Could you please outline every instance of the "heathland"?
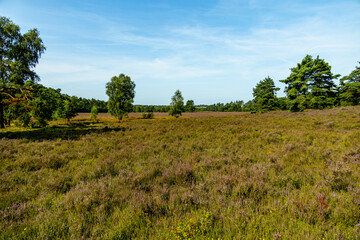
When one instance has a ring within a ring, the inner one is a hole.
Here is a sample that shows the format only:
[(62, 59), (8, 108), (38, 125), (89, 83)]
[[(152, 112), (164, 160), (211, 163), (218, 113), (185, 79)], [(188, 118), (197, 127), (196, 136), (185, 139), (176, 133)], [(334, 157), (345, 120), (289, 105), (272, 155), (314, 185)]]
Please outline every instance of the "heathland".
[(318, 110), (295, 113), (277, 111), (260, 114), (245, 113), (220, 115), (212, 113), (196, 113), (177, 118), (155, 115), (155, 119), (141, 119), (135, 115), (121, 121), (100, 116), (97, 121), (82, 117), (71, 120), (71, 126), (67, 122), (56, 121), (41, 129), (31, 129), (11, 127), (0, 130), (0, 239), (211, 239), (360, 239), (360, 107), (344, 107), (327, 110)]

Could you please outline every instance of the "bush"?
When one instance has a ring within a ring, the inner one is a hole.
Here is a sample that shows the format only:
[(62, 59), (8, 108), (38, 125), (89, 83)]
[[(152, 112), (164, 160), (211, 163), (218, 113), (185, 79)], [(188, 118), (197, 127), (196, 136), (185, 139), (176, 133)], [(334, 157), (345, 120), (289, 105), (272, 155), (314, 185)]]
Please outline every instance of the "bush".
[(142, 118), (147, 119), (151, 119), (155, 116), (154, 115), (151, 111), (151, 113), (142, 113)]
[(96, 106), (92, 106), (91, 111), (91, 113), (90, 118), (94, 120), (96, 120), (98, 114), (98, 110)]
[(207, 211), (204, 211), (201, 215), (199, 219), (191, 218), (190, 219), (181, 221), (176, 227), (172, 228), (173, 234), (175, 239), (179, 240), (186, 239), (195, 239), (195, 237), (199, 237), (203, 235), (208, 231), (209, 231), (212, 223), (212, 213)]

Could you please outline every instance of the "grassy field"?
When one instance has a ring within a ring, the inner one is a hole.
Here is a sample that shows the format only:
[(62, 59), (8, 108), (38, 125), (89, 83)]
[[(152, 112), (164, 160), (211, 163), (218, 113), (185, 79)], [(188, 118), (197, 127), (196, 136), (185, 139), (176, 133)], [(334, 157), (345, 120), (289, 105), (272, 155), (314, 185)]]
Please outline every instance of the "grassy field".
[(0, 131), (0, 239), (328, 239), (360, 239), (360, 106), (318, 111), (310, 111), (302, 113), (276, 112), (261, 114), (235, 114), (199, 113), (176, 119), (156, 114), (156, 119), (142, 120), (135, 115), (120, 122), (103, 115), (97, 123), (80, 116), (69, 126), (64, 122), (54, 122), (44, 129), (22, 129), (13, 127)]
[[(246, 115), (250, 113), (248, 112), (186, 112), (181, 114), (183, 115), (182, 116), (186, 118), (189, 117), (193, 118), (202, 117), (214, 117), (231, 116), (235, 116)], [(170, 115), (166, 112), (156, 112), (155, 111), (154, 116), (158, 118), (168, 118)], [(74, 118), (77, 119), (86, 119), (90, 118), (90, 113), (80, 113)], [(108, 113), (99, 113), (98, 117), (101, 118), (107, 118), (102, 120), (105, 120), (110, 118), (114, 118)], [(142, 117), (142, 113), (129, 113), (128, 117), (131, 118), (140, 118)]]

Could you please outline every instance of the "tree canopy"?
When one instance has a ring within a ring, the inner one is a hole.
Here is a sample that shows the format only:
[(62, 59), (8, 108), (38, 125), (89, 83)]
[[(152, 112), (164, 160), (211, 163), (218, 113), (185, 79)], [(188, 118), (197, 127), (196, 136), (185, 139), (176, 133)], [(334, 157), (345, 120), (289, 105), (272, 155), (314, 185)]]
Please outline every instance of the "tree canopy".
[(185, 109), (184, 108), (184, 97), (183, 99), (182, 94), (178, 89), (174, 94), (171, 99), (172, 101), (170, 104), (170, 109), (168, 113), (169, 113), (169, 115), (177, 117), (181, 116)]
[(106, 83), (106, 93), (109, 97), (108, 104), (108, 109), (110, 114), (116, 117), (120, 120), (130, 112), (131, 112), (133, 108), (132, 104), (135, 96), (135, 84), (130, 77), (123, 74), (118, 75), (120, 76), (115, 76), (111, 78), (110, 82)]
[(306, 55), (304, 59), (293, 68), (291, 68), (291, 73), (289, 77), (279, 81), (287, 84), (284, 91), (287, 93), (288, 101), (288, 106), (290, 111), (301, 111), (307, 108), (321, 109), (334, 106), (336, 103), (336, 84), (332, 81), (341, 75), (334, 75), (331, 71), (331, 66), (318, 56), (314, 60), (311, 55)]
[(186, 112), (194, 112), (196, 109), (194, 103), (194, 101), (192, 100), (187, 100), (186, 104), (184, 108)]
[(94, 105), (93, 107), (92, 105), (91, 112), (90, 118), (96, 120), (98, 113), (98, 108)]
[(45, 51), (45, 47), (39, 35), (39, 31), (36, 29), (30, 29), (26, 34), (21, 34), (19, 26), (15, 24), (9, 19), (5, 17), (0, 17), (0, 128), (4, 128), (4, 109), (7, 104), (18, 101), (27, 100), (27, 96), (24, 91), (33, 89), (29, 88), (25, 89), (24, 85), (27, 80), (33, 80), (31, 81), (36, 82), (40, 79), (33, 69), (36, 65), (41, 55)]
[(277, 107), (277, 101), (276, 92), (280, 89), (276, 87), (275, 86), (274, 81), (270, 77), (266, 77), (265, 79), (259, 82), (253, 90), (253, 93), (255, 105), (258, 112), (268, 111), (275, 110)]
[(340, 81), (340, 95), (341, 105), (356, 105), (360, 104), (360, 66), (356, 66), (354, 70), (348, 75), (343, 77)]

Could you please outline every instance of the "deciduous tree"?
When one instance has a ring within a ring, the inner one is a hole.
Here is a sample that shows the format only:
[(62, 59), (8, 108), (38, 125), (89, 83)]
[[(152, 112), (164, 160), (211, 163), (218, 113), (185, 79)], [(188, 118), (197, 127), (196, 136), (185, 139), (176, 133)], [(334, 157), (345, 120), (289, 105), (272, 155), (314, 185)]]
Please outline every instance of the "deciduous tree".
[(188, 112), (194, 112), (196, 109), (194, 103), (194, 101), (192, 100), (188, 100), (186, 103), (185, 107), (185, 111)]
[(46, 50), (40, 37), (37, 29), (32, 29), (23, 35), (20, 31), (20, 27), (12, 22), (11, 20), (5, 17), (0, 17), (0, 128), (4, 128), (4, 109), (8, 103), (9, 104), (15, 101), (20, 101), (27, 100), (26, 94), (24, 97), (24, 90), (23, 85), (27, 80), (31, 80), (35, 82), (40, 79), (33, 69), (36, 65), (41, 55)]
[(185, 109), (184, 108), (184, 100), (180, 91), (181, 90), (177, 90), (174, 94), (171, 99), (172, 101), (170, 104), (170, 109), (168, 113), (169, 113), (169, 115), (177, 117), (181, 116)]
[(55, 119), (62, 118), (63, 118), (67, 119), (70, 124), (70, 119), (78, 115), (78, 101), (77, 97), (74, 96), (62, 95), (61, 98), (58, 103), (58, 108), (57, 108), (55, 113), (54, 116)]
[(135, 84), (130, 77), (123, 74), (118, 75), (120, 76), (115, 76), (111, 78), (111, 81), (106, 84), (106, 93), (109, 97), (108, 104), (108, 109), (110, 114), (116, 117), (120, 120), (130, 112), (132, 111), (133, 107), (132, 103), (135, 96)]
[(32, 97), (29, 101), (23, 104), (28, 106), (31, 116), (38, 121), (39, 125), (43, 126), (47, 125), (47, 121), (51, 120), (54, 112), (58, 107), (58, 99), (61, 99), (60, 89), (54, 90), (56, 89), (48, 88), (40, 84), (35, 84), (31, 81), (27, 81), (24, 86), (27, 87), (31, 87), (34, 89), (32, 93)]
[(90, 118), (96, 120), (98, 113), (98, 108), (94, 105), (93, 107), (92, 105), (91, 112)]

